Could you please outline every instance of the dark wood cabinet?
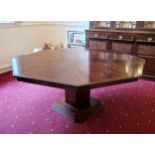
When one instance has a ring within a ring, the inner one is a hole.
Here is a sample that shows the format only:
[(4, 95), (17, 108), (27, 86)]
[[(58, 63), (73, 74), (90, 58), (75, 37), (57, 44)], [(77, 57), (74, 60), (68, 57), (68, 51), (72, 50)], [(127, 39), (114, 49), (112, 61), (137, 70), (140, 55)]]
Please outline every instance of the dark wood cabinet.
[(86, 32), (86, 48), (90, 49), (103, 50), (111, 49), (112, 51), (120, 53), (126, 53), (134, 55), (145, 59), (144, 75), (150, 77), (154, 77), (155, 79), (155, 22), (153, 21), (96, 21), (95, 21), (90, 22), (90, 27)]

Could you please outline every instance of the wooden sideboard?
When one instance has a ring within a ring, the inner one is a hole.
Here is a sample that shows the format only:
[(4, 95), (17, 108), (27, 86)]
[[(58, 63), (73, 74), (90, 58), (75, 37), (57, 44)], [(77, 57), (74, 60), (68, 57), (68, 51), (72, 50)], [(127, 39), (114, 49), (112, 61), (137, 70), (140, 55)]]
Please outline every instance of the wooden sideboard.
[(115, 52), (132, 54), (137, 56), (145, 59), (145, 65), (143, 74), (146, 78), (147, 77), (155, 78), (155, 31), (146, 31), (135, 29), (136, 30), (126, 29), (114, 29), (106, 28), (108, 29), (95, 28), (91, 28), (87, 30), (86, 31), (86, 48), (91, 49), (101, 50), (105, 50), (110, 49)]

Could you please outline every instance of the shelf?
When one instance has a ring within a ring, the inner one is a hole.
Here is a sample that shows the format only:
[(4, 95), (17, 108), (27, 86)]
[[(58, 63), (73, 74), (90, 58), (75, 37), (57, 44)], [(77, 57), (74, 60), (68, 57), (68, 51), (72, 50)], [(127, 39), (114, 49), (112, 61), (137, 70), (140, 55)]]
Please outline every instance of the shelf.
[(155, 43), (155, 41), (151, 41), (143, 40), (136, 40), (136, 43), (141, 43), (150, 45), (154, 45)]
[(135, 31), (138, 29), (134, 28), (114, 28), (117, 30), (123, 30), (132, 31), (130, 30)]
[(134, 42), (134, 39), (121, 39), (113, 38), (109, 38), (109, 40), (114, 41), (129, 42)]
[(97, 28), (102, 29), (110, 29), (110, 27), (104, 27), (100, 26), (96, 26), (92, 28), (94, 28), (99, 29)]
[[(90, 24), (91, 22), (90, 27), (90, 29), (99, 29), (103, 30), (101, 29), (110, 30), (116, 30), (120, 31), (118, 30), (127, 31), (144, 31), (142, 32), (148, 31), (153, 32), (153, 31), (155, 32), (155, 21), (150, 21), (149, 23), (149, 21), (91, 21)], [(148, 24), (151, 22), (154, 23), (151, 27), (147, 26), (146, 27), (147, 22), (148, 22)], [(106, 24), (102, 24), (102, 22), (104, 23), (105, 22), (105, 23), (108, 22), (109, 24), (107, 27)]]
[(150, 55), (146, 55), (138, 54), (138, 57), (145, 58), (155, 58), (155, 56)]
[(86, 38), (93, 39), (98, 40), (96, 39), (101, 40), (108, 40), (108, 37), (91, 37), (93, 36), (89, 37), (89, 36)]

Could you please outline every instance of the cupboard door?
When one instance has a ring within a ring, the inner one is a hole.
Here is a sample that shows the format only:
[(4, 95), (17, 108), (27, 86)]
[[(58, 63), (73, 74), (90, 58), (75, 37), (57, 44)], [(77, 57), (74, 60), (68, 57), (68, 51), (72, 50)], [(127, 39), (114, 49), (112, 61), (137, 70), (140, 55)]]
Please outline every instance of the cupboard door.
[[(143, 55), (143, 56), (154, 56), (155, 57), (155, 46), (149, 46), (149, 45), (146, 46), (146, 45), (138, 45), (138, 55)], [(155, 59), (155, 58), (154, 58)], [(155, 60), (154, 60), (155, 61)]]
[(155, 75), (155, 58), (153, 57), (152, 57), (138, 56), (140, 57), (144, 59), (145, 59), (144, 71), (143, 72), (147, 74), (154, 75)]
[(136, 29), (136, 21), (116, 21), (116, 29)]
[(113, 42), (112, 45), (112, 49), (117, 52), (120, 53), (126, 53), (131, 54), (132, 52), (132, 47), (133, 45), (132, 44), (122, 43)]
[(155, 28), (155, 21), (144, 21), (143, 24), (142, 29), (145, 30), (150, 31), (148, 30), (153, 30), (154, 32)]
[(111, 21), (91, 21), (90, 24), (90, 28), (101, 28), (110, 29), (111, 25)]
[(89, 49), (96, 50), (105, 50), (106, 48), (107, 41), (102, 41), (90, 40), (89, 43)]

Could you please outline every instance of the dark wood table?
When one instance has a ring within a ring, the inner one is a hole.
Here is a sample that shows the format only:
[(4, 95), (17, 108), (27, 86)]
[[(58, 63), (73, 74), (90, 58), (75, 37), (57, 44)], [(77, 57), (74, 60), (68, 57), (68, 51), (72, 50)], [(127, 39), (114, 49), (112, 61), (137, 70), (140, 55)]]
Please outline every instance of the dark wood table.
[(49, 86), (61, 88), (65, 89), (65, 100), (58, 103), (54, 104), (53, 108), (61, 114), (74, 122), (82, 122), (90, 115), (100, 108), (100, 102), (94, 99), (90, 99), (90, 89), (95, 88), (111, 85), (132, 81), (137, 80), (142, 74), (144, 64), (144, 60), (131, 55), (123, 54), (117, 54), (111, 51), (112, 52), (90, 50), (76, 49), (59, 49), (61, 50), (49, 51), (51, 50), (42, 51), (37, 53), (26, 55), (21, 56), (13, 58), (12, 62), (13, 66), (13, 76), (17, 78), (18, 80), (27, 82)]

